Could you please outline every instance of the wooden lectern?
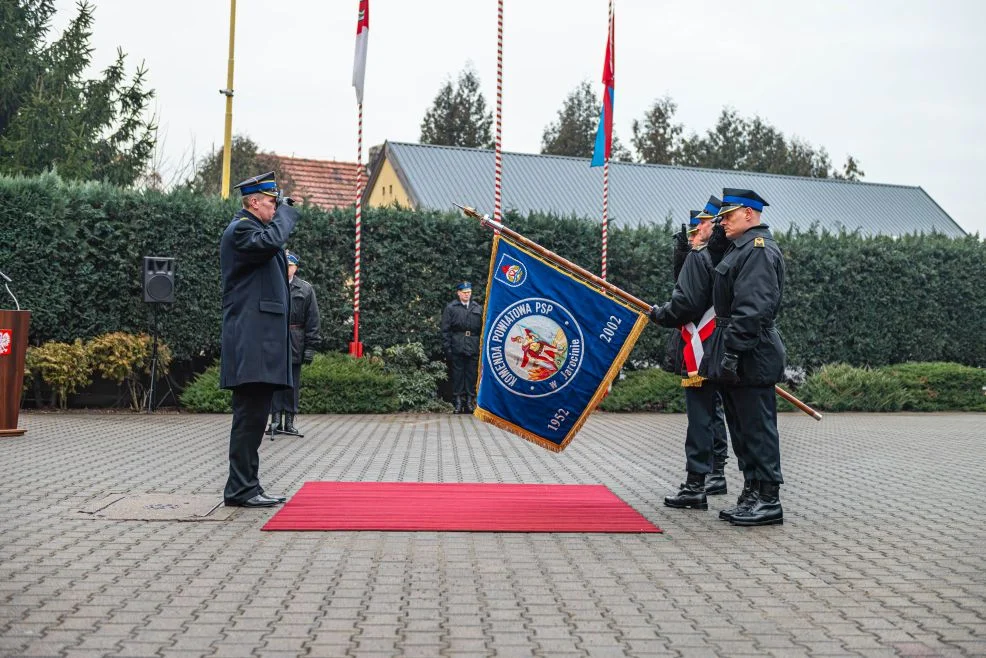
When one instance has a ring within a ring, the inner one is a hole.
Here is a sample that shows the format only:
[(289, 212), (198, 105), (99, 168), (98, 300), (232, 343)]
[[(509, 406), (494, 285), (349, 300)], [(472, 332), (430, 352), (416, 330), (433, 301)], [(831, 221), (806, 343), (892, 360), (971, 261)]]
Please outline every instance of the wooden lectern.
[(21, 402), (30, 315), (30, 311), (22, 310), (8, 310), (0, 309), (0, 438), (23, 435), (27, 430), (18, 428), (18, 419)]

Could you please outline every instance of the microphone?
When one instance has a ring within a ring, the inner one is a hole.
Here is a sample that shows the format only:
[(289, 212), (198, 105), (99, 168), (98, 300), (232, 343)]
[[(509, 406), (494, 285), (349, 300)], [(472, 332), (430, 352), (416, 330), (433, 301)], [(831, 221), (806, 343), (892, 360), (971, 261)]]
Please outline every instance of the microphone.
[(7, 283), (12, 283), (12, 279), (10, 279), (7, 275), (0, 271), (0, 276), (5, 282), (4, 287), (7, 292), (13, 299), (15, 304), (16, 310), (20, 311), (19, 303), (16, 297), (10, 289)]
[(7, 282), (12, 284), (12, 279), (11, 279), (5, 274), (1, 271), (0, 272), (0, 278), (1, 278)]

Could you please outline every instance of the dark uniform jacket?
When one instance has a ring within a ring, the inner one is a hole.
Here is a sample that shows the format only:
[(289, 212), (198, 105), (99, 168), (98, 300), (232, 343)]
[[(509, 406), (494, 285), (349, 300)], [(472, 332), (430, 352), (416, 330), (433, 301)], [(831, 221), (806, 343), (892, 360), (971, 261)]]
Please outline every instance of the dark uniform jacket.
[[(671, 300), (660, 307), (652, 315), (652, 319), (661, 326), (675, 329), (668, 341), (667, 355), (671, 366), (670, 371), (687, 377), (687, 369), (684, 362), (683, 353), (684, 343), (679, 328), (690, 322), (698, 323), (707, 310), (712, 306), (712, 277), (713, 269), (711, 256), (703, 246), (688, 252), (672, 293)], [(708, 339), (702, 346), (707, 347)]]
[(786, 360), (786, 352), (774, 322), (781, 305), (785, 276), (785, 265), (783, 257), (767, 226), (759, 225), (748, 230), (734, 241), (714, 270), (713, 295), (717, 323), (699, 373), (714, 380), (722, 380), (721, 362), (725, 353), (733, 353), (739, 357), (738, 369), (739, 385), (756, 386), (770, 386), (782, 381)]
[(223, 310), (221, 349), (220, 386), (227, 389), (249, 383), (269, 383), (280, 389), (292, 386), (288, 337), (288, 288), (285, 257), (283, 247), (298, 217), (298, 211), (285, 204), (278, 208), (272, 221), (266, 225), (246, 210), (239, 210), (224, 232), (220, 244), (220, 266), (222, 278)]
[(443, 349), (446, 355), (478, 356), (480, 335), (482, 324), (482, 308), (477, 302), (470, 300), (468, 307), (456, 300), (447, 305), (442, 313), (441, 326), (443, 341)]
[(297, 364), (301, 363), (306, 357), (310, 360), (318, 346), (319, 340), (320, 318), (314, 290), (310, 283), (295, 276), (289, 283), (290, 300), (289, 329), (292, 363)]

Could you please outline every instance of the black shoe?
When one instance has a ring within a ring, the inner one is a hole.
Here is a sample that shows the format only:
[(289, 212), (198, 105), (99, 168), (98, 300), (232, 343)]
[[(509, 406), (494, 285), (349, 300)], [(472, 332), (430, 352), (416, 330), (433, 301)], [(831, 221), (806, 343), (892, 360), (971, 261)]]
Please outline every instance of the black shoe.
[(283, 503), (287, 501), (287, 497), (268, 493), (264, 492), (262, 495), (267, 498), (277, 501), (279, 503)]
[(460, 414), (464, 413), (465, 407), (463, 402), (462, 397), (457, 395), (454, 401), (454, 414)]
[(295, 414), (291, 413), (285, 413), (284, 416), (285, 417), (284, 426), (280, 431), (285, 434), (300, 435), (300, 433), (294, 425), (293, 423)]
[(744, 526), (757, 526), (777, 524), (783, 524), (783, 513), (779, 497), (779, 484), (772, 482), (761, 482), (757, 499), (749, 508), (734, 513), (729, 520), (733, 525)]
[(731, 508), (725, 509), (719, 512), (719, 519), (728, 521), (731, 520), (732, 515), (748, 508), (754, 504), (759, 492), (759, 483), (755, 480), (745, 480), (743, 490), (737, 500), (737, 505)]
[(260, 507), (270, 507), (286, 502), (279, 498), (275, 498), (269, 497), (264, 494), (258, 494), (247, 500), (242, 502), (236, 502), (226, 501), (225, 505), (230, 506), (249, 507), (253, 508)]
[(679, 490), (676, 495), (664, 497), (664, 502), (665, 506), (681, 509), (694, 509), (707, 510), (708, 506), (704, 484), (706, 475), (688, 472), (686, 483), (681, 484)]
[(727, 483), (724, 474), (722, 470), (717, 471), (713, 469), (713, 472), (707, 475), (705, 481), (705, 491), (708, 496), (719, 495), (727, 494)]

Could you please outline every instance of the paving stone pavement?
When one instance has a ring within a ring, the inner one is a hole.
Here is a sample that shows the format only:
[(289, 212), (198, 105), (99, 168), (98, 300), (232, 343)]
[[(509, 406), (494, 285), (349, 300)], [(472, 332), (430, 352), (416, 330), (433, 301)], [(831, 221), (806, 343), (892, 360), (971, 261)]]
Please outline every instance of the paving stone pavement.
[(0, 442), (0, 656), (89, 656), (303, 656), (986, 656), (986, 414), (827, 415), (820, 424), (800, 414), (781, 415), (785, 526), (739, 529), (717, 519), (717, 512), (734, 501), (742, 478), (729, 471), (730, 495), (713, 498), (709, 512), (667, 510), (661, 500), (683, 478), (684, 415), (595, 414), (565, 453), (555, 455), (466, 416), (423, 415), (298, 417), (306, 437), (263, 442), (260, 474), (268, 491), (290, 494), (310, 480), (441, 482), (602, 483), (666, 531), (663, 535), (352, 532), (260, 532), (273, 510), (239, 510), (226, 522), (125, 521), (93, 520), (77, 511), (110, 492), (220, 494), (225, 479), (229, 415), (27, 414), (21, 417), (26, 436)]

